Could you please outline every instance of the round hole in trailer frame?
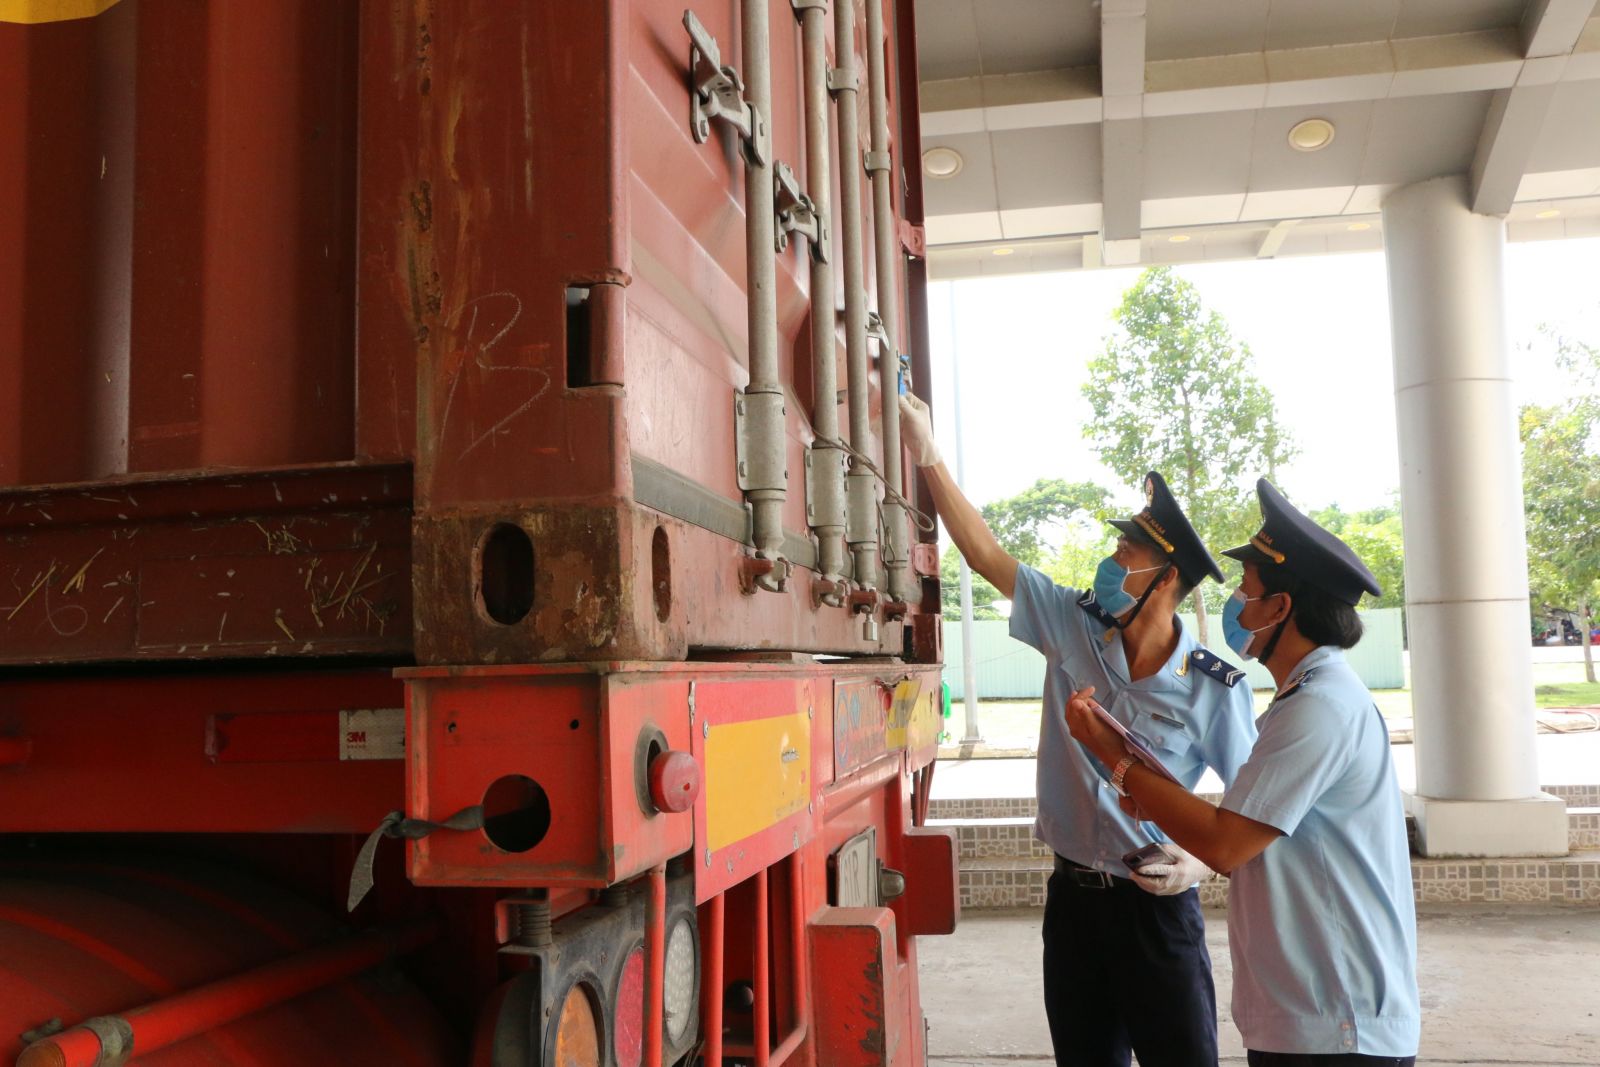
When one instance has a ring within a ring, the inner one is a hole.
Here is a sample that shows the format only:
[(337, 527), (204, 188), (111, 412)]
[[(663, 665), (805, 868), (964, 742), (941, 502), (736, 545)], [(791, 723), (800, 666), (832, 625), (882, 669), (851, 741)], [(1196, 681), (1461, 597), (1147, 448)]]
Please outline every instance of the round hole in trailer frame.
[(548, 795), (539, 783), (525, 775), (511, 774), (500, 777), (490, 784), (483, 797), (484, 817), (483, 835), (497, 848), (508, 853), (526, 852), (537, 846), (547, 836), (551, 823), (551, 810)]

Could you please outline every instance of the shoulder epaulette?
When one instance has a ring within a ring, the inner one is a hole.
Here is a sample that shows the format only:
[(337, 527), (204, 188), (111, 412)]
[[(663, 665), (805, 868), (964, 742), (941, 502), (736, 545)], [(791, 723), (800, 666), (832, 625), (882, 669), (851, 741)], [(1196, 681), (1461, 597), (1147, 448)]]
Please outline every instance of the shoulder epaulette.
[(1317, 668), (1313, 667), (1297, 677), (1286, 687), (1275, 695), (1273, 699), (1274, 703), (1286, 698), (1294, 693), (1315, 675)]
[(1101, 624), (1108, 627), (1114, 627), (1117, 620), (1098, 603), (1096, 595), (1093, 590), (1087, 590), (1077, 599), (1077, 605), (1084, 611)]
[(1191, 668), (1196, 674), (1201, 674), (1230, 688), (1236, 685), (1239, 680), (1245, 676), (1244, 670), (1234, 667), (1228, 662), (1215, 654), (1204, 649), (1195, 649), (1189, 656)]

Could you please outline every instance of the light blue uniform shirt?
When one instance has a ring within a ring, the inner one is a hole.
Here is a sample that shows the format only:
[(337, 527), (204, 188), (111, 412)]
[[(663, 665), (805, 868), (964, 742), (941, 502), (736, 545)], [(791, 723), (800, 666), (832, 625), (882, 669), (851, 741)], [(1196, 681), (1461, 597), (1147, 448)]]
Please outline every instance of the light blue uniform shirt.
[(1297, 666), (1284, 690), (1258, 721), (1260, 740), (1220, 806), (1281, 830), (1284, 835), (1232, 873), (1228, 917), (1234, 973), (1233, 1014), (1248, 1049), (1269, 1052), (1407, 1057), (1418, 1052), (1421, 1010), (1415, 973), (1416, 935), (1410, 858), (1401, 798), (1392, 767), (1387, 728), (1363, 684), (1338, 649), (1327, 645), (1310, 653)]
[[(1187, 788), (1193, 789), (1209, 765), (1229, 784), (1248, 757), (1256, 737), (1251, 689), (1240, 679), (1232, 686), (1193, 665), (1190, 656), (1201, 647), (1180, 627), (1176, 651), (1158, 672), (1137, 682), (1131, 681), (1119, 631), (1109, 628), (1078, 605), (1078, 592), (1058, 586), (1034, 569), (1018, 566), (1010, 626), (1011, 635), (1042, 652), (1047, 660), (1037, 774), (1038, 817), (1035, 834), (1058, 854), (1077, 863), (1124, 877), (1129, 873), (1120, 856), (1166, 836), (1151, 823), (1140, 823), (1121, 812), (1116, 794), (1085, 748), (1070, 737), (1065, 722), (1065, 704), (1075, 690), (1094, 685), (1094, 699), (1142, 739)], [(1213, 663), (1215, 656), (1204, 652), (1202, 660)]]

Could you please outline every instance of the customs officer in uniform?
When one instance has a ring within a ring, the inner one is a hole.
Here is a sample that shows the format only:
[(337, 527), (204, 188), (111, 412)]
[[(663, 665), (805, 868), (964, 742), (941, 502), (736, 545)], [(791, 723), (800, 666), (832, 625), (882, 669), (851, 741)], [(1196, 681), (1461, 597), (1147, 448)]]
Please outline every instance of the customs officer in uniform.
[(1126, 1067), (1134, 1051), (1143, 1067), (1217, 1063), (1215, 995), (1195, 883), (1212, 873), (1189, 853), (1167, 842), (1167, 862), (1139, 858), (1133, 871), (1122, 860), (1166, 836), (1121, 811), (1108, 771), (1069, 739), (1061, 711), (1073, 690), (1094, 685), (1104, 707), (1147, 745), (1186, 787), (1193, 788), (1208, 765), (1230, 784), (1255, 742), (1252, 695), (1240, 672), (1198, 645), (1177, 619), (1176, 609), (1201, 581), (1222, 576), (1159, 473), (1146, 478), (1147, 507), (1131, 519), (1113, 521), (1122, 535), (1086, 592), (1062, 588), (1006, 553), (939, 460), (925, 406), (913, 398), (901, 398), (903, 437), (924, 472), (944, 526), (970, 565), (1012, 601), (1011, 634), (1044, 653), (1047, 663), (1038, 762), (1038, 837), (1056, 853), (1043, 926), (1045, 1004), (1058, 1064)]
[[(1259, 740), (1217, 809), (1133, 762), (1122, 779), (1129, 803), (1216, 870), (1232, 873), (1228, 918), (1234, 972), (1233, 1013), (1253, 1066), (1304, 1067), (1326, 1064), (1411, 1065), (1418, 1049), (1420, 1025), (1413, 890), (1403, 808), (1392, 765), (1387, 729), (1368, 692), (1344, 657), (1363, 632), (1355, 607), (1361, 595), (1382, 592), (1371, 573), (1345, 544), (1310, 521), (1263, 478), (1257, 487), (1264, 524), (1248, 544), (1225, 553), (1243, 562), (1244, 580), (1223, 614), (1228, 645), (1267, 666), (1278, 686), (1277, 696), (1258, 721)], [(1066, 711), (1072, 734), (1110, 765), (1122, 767), (1129, 758), (1120, 737), (1095, 719), (1084, 694), (1075, 694)]]

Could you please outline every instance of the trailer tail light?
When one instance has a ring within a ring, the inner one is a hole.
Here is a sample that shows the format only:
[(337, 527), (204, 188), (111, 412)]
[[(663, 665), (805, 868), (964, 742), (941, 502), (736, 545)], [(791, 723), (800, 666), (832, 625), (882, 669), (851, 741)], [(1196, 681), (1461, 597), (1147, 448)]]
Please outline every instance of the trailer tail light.
[(572, 983), (563, 999), (559, 1014), (552, 1024), (554, 1047), (553, 1063), (569, 1067), (603, 1067), (601, 1056), (601, 1015), (594, 1006), (594, 993), (586, 982)]
[[(507, 984), (492, 1030), (492, 1054), (474, 1061), (505, 1067), (642, 1067), (646, 1045), (647, 931), (649, 908), (648, 880), (608, 890), (600, 902), (559, 919), (535, 939), (544, 944), (508, 943), (501, 952), (529, 957), (527, 970)], [(665, 977), (663, 985), (662, 1063), (675, 1063), (689, 1053), (698, 1037), (699, 943), (692, 875), (682, 874), (667, 879)], [(508, 922), (506, 932), (516, 934), (522, 927)]]

